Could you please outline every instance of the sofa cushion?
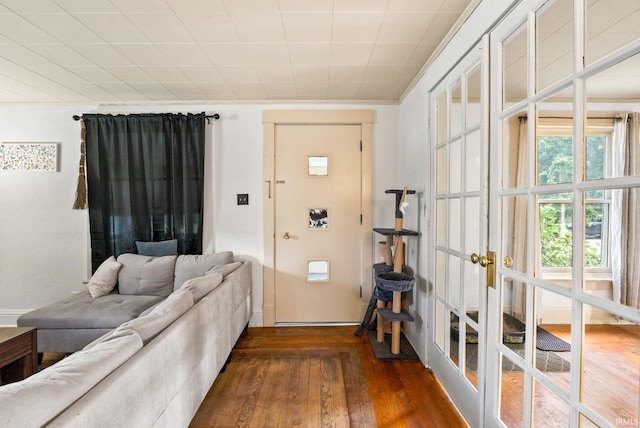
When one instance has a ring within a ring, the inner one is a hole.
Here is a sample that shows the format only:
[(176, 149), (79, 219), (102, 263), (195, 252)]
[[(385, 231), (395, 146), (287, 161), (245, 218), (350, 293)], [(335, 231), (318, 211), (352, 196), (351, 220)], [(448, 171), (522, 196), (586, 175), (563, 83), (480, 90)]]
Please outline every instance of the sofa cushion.
[(122, 265), (116, 261), (115, 256), (110, 256), (97, 269), (87, 284), (87, 289), (92, 297), (96, 298), (110, 293), (114, 288), (118, 279), (118, 273)]
[(230, 273), (234, 271), (242, 265), (242, 262), (234, 262), (226, 264), (223, 265), (215, 266), (208, 270), (205, 275), (209, 275), (213, 274), (217, 272), (222, 274), (223, 278), (230, 274)]
[(189, 279), (204, 276), (206, 272), (214, 266), (227, 264), (233, 262), (233, 254), (230, 250), (229, 251), (221, 252), (202, 255), (180, 255), (176, 261), (175, 272), (174, 290), (179, 289), (185, 281)]
[(174, 277), (174, 271), (176, 263), (176, 256), (163, 256), (159, 257), (145, 256), (135, 254), (125, 253), (118, 256), (117, 261), (123, 265), (118, 276), (118, 287), (120, 294), (129, 295), (152, 295), (166, 297), (173, 291)]
[(180, 290), (187, 290), (193, 297), (194, 303), (196, 303), (223, 282), (223, 275), (219, 272), (213, 272), (204, 276), (190, 279), (183, 283)]
[(142, 340), (136, 332), (130, 330), (101, 343), (90, 349), (77, 352), (22, 381), (9, 384), (0, 388), (0, 423), (4, 426), (18, 427), (37, 426), (44, 426), (91, 389), (105, 377), (121, 365), (143, 347)]
[(137, 251), (139, 255), (152, 256), (162, 256), (177, 255), (177, 247), (178, 243), (177, 239), (155, 242), (135, 241)]
[(114, 331), (115, 334), (122, 330), (126, 330), (130, 329), (136, 331), (140, 336), (145, 344), (161, 332), (169, 325), (193, 306), (194, 302), (193, 297), (189, 292), (181, 290), (173, 293), (166, 299), (159, 304), (147, 315), (134, 319), (123, 324)]
[(18, 319), (18, 326), (32, 326), (41, 329), (63, 329), (116, 328), (121, 324), (136, 317), (147, 308), (162, 300), (162, 297), (156, 296), (135, 295), (125, 296), (118, 294), (111, 294), (94, 299), (87, 292), (70, 296), (65, 299), (21, 315)]

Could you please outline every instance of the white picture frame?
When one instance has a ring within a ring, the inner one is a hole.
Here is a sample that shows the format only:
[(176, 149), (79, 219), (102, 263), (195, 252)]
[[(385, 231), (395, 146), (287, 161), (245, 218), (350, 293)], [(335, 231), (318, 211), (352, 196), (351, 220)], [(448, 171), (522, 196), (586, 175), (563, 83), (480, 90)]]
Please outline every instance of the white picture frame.
[(0, 143), (0, 170), (9, 171), (34, 171), (59, 172), (59, 143), (11, 143)]

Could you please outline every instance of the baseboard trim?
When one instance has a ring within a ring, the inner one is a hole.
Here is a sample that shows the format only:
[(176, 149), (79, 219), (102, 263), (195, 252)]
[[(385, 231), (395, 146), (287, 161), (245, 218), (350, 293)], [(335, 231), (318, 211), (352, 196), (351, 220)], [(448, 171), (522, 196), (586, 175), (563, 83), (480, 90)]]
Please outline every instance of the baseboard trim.
[[(571, 324), (571, 308), (543, 308), (542, 324)], [(585, 311), (585, 324), (613, 324), (618, 323), (618, 320), (611, 314), (605, 311), (598, 309), (593, 309), (587, 308)]]
[(32, 309), (0, 309), (0, 326), (5, 327), (15, 327), (17, 322), (17, 318), (22, 315), (30, 311)]

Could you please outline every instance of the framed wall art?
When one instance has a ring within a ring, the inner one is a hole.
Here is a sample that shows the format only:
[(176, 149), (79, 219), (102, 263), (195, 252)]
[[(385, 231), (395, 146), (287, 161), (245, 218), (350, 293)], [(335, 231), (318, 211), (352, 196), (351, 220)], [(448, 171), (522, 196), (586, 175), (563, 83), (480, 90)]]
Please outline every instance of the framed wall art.
[(59, 162), (58, 157), (59, 147), (59, 143), (0, 143), (0, 169), (8, 171), (38, 171), (57, 172), (59, 169)]

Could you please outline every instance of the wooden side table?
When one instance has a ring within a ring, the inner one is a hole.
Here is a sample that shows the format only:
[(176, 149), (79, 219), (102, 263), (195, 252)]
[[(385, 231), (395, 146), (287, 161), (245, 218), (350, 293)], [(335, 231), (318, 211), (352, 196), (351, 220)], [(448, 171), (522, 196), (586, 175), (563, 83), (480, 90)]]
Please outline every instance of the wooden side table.
[(6, 384), (24, 379), (37, 371), (37, 329), (34, 327), (0, 327), (0, 385)]

